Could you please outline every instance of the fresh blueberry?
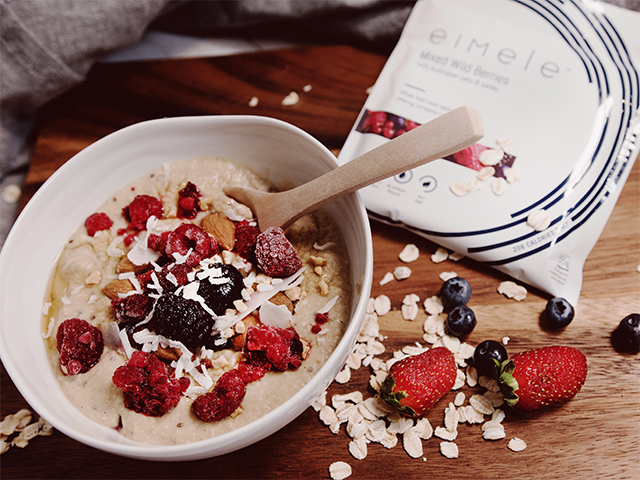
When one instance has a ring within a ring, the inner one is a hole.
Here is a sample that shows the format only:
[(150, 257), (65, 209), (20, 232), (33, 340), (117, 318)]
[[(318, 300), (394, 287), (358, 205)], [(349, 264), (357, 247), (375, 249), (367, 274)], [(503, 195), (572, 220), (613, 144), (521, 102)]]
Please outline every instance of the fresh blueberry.
[(574, 310), (571, 304), (565, 299), (560, 297), (556, 297), (549, 300), (544, 311), (544, 321), (549, 328), (556, 329), (564, 328), (570, 324), (574, 317)]
[(507, 351), (501, 343), (491, 340), (485, 340), (476, 347), (474, 354), (474, 363), (479, 375), (484, 375), (493, 378), (495, 360), (501, 363), (508, 359)]
[(441, 286), (440, 293), (441, 299), (445, 308), (450, 309), (460, 305), (466, 305), (472, 296), (472, 289), (468, 281), (461, 277), (454, 277), (444, 282), (445, 283)]
[(455, 336), (460, 337), (466, 336), (472, 332), (476, 325), (476, 320), (474, 312), (470, 308), (465, 305), (457, 305), (448, 315), (446, 323), (449, 332)]
[(612, 335), (612, 342), (614, 346), (618, 351), (636, 354), (640, 352), (640, 314), (630, 314), (622, 320), (618, 326), (614, 331)]

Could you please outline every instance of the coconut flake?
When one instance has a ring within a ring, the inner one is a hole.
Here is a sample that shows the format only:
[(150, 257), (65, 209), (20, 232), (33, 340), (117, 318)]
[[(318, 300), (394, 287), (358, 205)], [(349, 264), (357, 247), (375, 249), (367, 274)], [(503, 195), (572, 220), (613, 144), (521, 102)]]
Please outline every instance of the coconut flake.
[(328, 313), (331, 309), (336, 303), (339, 298), (338, 294), (330, 300), (320, 309), (316, 312), (321, 314)]
[(265, 324), (281, 328), (289, 328), (292, 324), (292, 316), (288, 308), (284, 305), (276, 305), (267, 301), (259, 308), (260, 321)]

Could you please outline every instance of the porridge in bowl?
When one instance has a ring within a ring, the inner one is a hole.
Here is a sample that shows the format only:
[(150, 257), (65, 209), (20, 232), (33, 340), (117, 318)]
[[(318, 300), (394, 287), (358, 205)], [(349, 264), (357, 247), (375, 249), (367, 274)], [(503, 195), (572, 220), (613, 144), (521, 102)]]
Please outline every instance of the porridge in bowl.
[(351, 297), (350, 268), (346, 246), (334, 221), (321, 211), (303, 217), (285, 232), (279, 229), (259, 230), (249, 208), (224, 195), (222, 188), (233, 185), (267, 190), (271, 187), (248, 168), (226, 159), (205, 157), (187, 160), (159, 168), (116, 193), (71, 236), (55, 265), (44, 309), (43, 333), (52, 368), (68, 400), (88, 418), (119, 431), (123, 436), (143, 443), (167, 445), (188, 443), (216, 436), (253, 422), (289, 399), (315, 375), (337, 346), (350, 318)]

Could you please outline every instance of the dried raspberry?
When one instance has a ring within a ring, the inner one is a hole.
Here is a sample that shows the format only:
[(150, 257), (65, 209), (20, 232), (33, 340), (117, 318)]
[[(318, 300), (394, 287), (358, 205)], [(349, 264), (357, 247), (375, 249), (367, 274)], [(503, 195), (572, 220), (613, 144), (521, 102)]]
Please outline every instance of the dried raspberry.
[(177, 218), (194, 219), (200, 210), (200, 205), (199, 198), (201, 195), (197, 187), (189, 181), (186, 186), (181, 190), (179, 192), (177, 214)]
[(316, 323), (321, 325), (327, 323), (329, 319), (328, 313), (317, 313), (315, 319)]
[(195, 416), (201, 420), (207, 422), (213, 422), (221, 420), (229, 416), (237, 410), (245, 396), (246, 392), (246, 386), (237, 370), (231, 370), (226, 372), (220, 377), (212, 391), (206, 394), (199, 396), (192, 404), (191, 409)]
[(155, 274), (164, 292), (174, 292), (179, 286), (183, 286), (190, 282), (187, 275), (194, 269), (186, 264), (168, 263), (162, 267), (160, 271), (149, 270), (137, 276), (137, 278), (142, 286), (146, 288), (154, 291), (154, 293), (159, 293), (149, 285), (153, 284), (152, 275)]
[(66, 367), (68, 375), (73, 375), (89, 371), (99, 360), (103, 352), (104, 347), (103, 336), (100, 330), (84, 320), (77, 318), (73, 318), (64, 321), (59, 327), (57, 331), (57, 349), (59, 353), (60, 364)]
[(250, 225), (248, 221), (244, 220), (235, 224), (235, 228), (234, 251), (243, 258), (251, 263), (255, 263), (255, 248), (256, 240), (260, 232), (259, 227)]
[(153, 306), (153, 300), (143, 294), (134, 294), (123, 298), (116, 297), (111, 300), (111, 307), (115, 312), (116, 317), (119, 323), (133, 322), (137, 323), (143, 320), (150, 313)]
[(314, 334), (319, 334), (322, 329), (321, 325), (317, 323), (314, 323), (311, 328), (311, 332)]
[(106, 230), (110, 229), (113, 224), (112, 220), (104, 213), (95, 213), (86, 218), (85, 225), (86, 229), (89, 236), (93, 237), (97, 231)]
[(247, 384), (258, 380), (264, 376), (266, 372), (271, 371), (271, 365), (266, 361), (261, 363), (257, 362), (258, 361), (251, 363), (244, 361), (238, 364), (237, 370), (240, 376), (243, 380)]
[(135, 234), (129, 234), (124, 237), (123, 242), (125, 245), (126, 246), (130, 246), (136, 239), (137, 235)]
[(174, 408), (178, 403), (182, 395), (190, 385), (189, 378), (183, 377), (178, 379), (169, 377), (165, 364), (154, 355), (147, 352), (135, 351), (127, 364), (119, 367), (115, 371), (112, 378), (113, 384), (123, 391), (123, 398), (125, 407), (138, 413), (153, 417), (160, 417)]
[(191, 248), (193, 253), (187, 258), (186, 263), (191, 266), (199, 264), (201, 260), (208, 258), (217, 253), (218, 249), (217, 241), (204, 230), (196, 225), (185, 223), (176, 228), (168, 237), (166, 248), (166, 253), (169, 257), (173, 257), (174, 252), (182, 256), (186, 255)]
[(147, 241), (147, 246), (152, 250), (159, 253), (164, 253), (166, 249), (166, 245), (170, 232), (162, 232), (160, 236), (155, 234), (149, 234)]
[(278, 227), (271, 227), (259, 235), (256, 240), (255, 252), (257, 264), (264, 273), (273, 277), (285, 277), (294, 274), (302, 267), (302, 263), (297, 253), (294, 248), (286, 237), (282, 229)]
[(128, 228), (141, 231), (146, 229), (146, 223), (150, 216), (154, 216), (160, 219), (163, 215), (163, 206), (161, 201), (154, 197), (147, 195), (137, 195), (134, 199), (128, 206), (123, 208), (122, 213), (125, 218), (130, 222)]
[(454, 160), (459, 164), (467, 167), (477, 171), (481, 170), (484, 166), (479, 160), (479, 156), (483, 151), (489, 148), (477, 143), (476, 143), (458, 152), (453, 154)]
[(260, 325), (258, 326), (252, 326), (247, 329), (245, 346), (243, 352), (249, 363), (256, 363), (260, 364), (266, 361), (276, 369), (281, 371), (298, 368), (302, 362), (302, 354), (303, 346), (299, 336), (294, 328), (283, 329), (269, 325)]

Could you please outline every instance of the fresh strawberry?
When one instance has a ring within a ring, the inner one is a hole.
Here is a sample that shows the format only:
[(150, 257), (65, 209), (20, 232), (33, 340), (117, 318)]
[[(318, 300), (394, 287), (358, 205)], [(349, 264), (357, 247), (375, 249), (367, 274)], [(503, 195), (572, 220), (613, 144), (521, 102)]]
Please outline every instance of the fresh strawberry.
[(550, 405), (558, 404), (570, 400), (578, 393), (585, 381), (587, 374), (587, 364), (586, 357), (577, 349), (565, 346), (553, 346), (536, 349), (518, 354), (511, 359), (504, 361), (500, 366), (498, 381), (507, 403), (523, 410), (535, 410)]
[(458, 152), (453, 154), (453, 157), (458, 164), (462, 165), (477, 171), (481, 170), (485, 166), (479, 161), (479, 157), (482, 152), (488, 149), (486, 146), (476, 143)]
[(405, 358), (393, 364), (381, 387), (380, 393), (383, 400), (398, 410), (401, 414), (411, 417), (419, 417), (423, 415), (441, 398), (453, 388), (457, 374), (457, 368), (453, 354), (446, 347), (435, 347), (423, 353)]

